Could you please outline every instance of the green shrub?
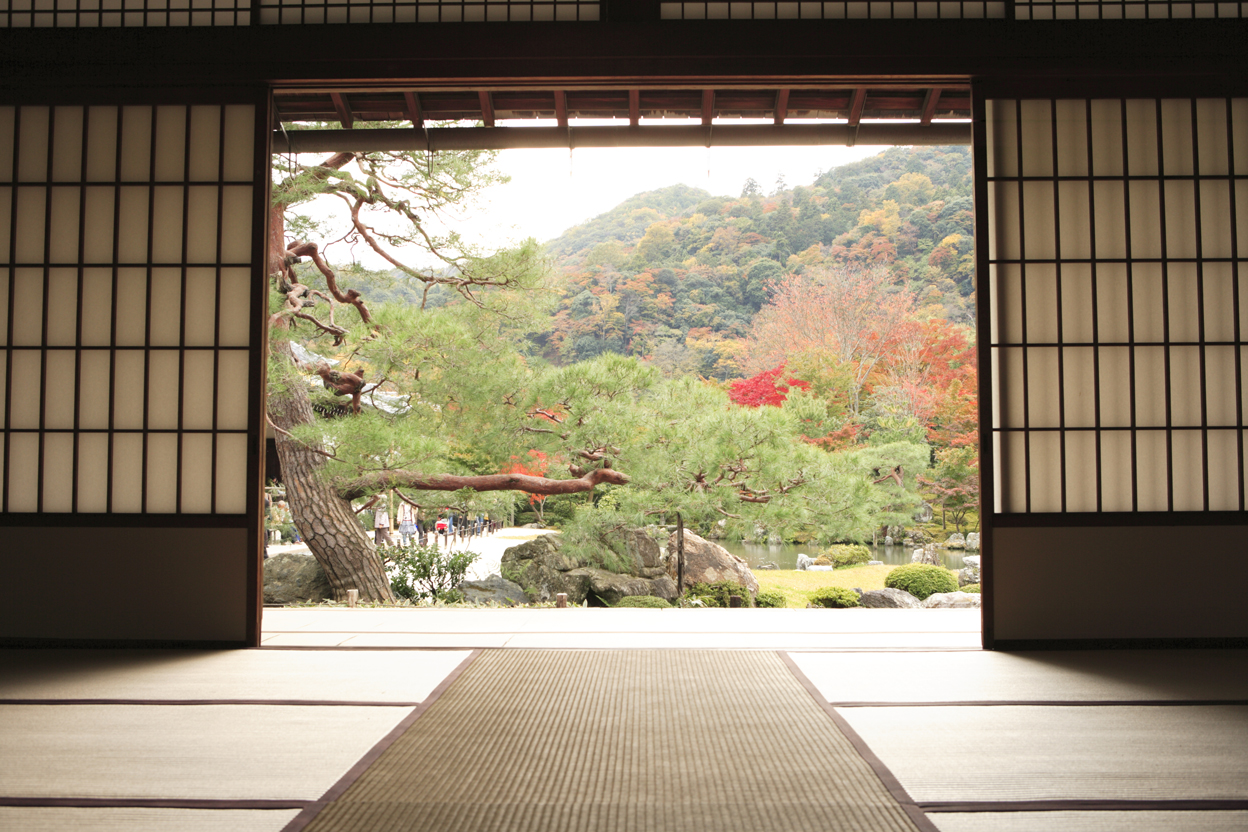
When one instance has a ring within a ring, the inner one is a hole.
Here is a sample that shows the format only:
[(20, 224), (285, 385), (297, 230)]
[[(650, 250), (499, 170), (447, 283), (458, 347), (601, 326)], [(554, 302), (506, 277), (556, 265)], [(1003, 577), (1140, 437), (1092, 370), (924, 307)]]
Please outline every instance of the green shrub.
[(898, 589), (908, 592), (920, 600), (924, 600), (933, 594), (958, 591), (957, 577), (954, 573), (944, 567), (927, 564), (908, 564), (896, 568), (889, 572), (885, 580), (885, 587)]
[(388, 552), (390, 562), (386, 566), (392, 589), (396, 596), (412, 600), (436, 600), (451, 602), (463, 597), (456, 588), (463, 579), (469, 567), (479, 557), (478, 553), (466, 551), (452, 552), (432, 546), (409, 545), (392, 547)]
[(813, 565), (824, 566), (835, 566), (835, 562), (829, 557), (821, 555), (813, 560)]
[(823, 556), (829, 559), (834, 566), (838, 568), (854, 565), (860, 565), (867, 564), (871, 558), (871, 551), (867, 546), (860, 544), (838, 544), (830, 547), (825, 551)]
[(671, 604), (662, 598), (654, 596), (625, 596), (614, 606), (618, 608), (671, 608)]
[(787, 600), (783, 593), (772, 590), (767, 591), (760, 591), (755, 600), (755, 606), (761, 608), (785, 608), (787, 605)]
[(750, 591), (742, 585), (732, 581), (721, 581), (712, 583), (699, 582), (686, 587), (685, 596), (687, 600), (700, 599), (701, 606), (726, 608), (730, 606), (729, 598), (733, 595), (741, 596), (743, 607), (753, 606)]
[(829, 608), (846, 608), (860, 606), (859, 595), (851, 589), (839, 587), (825, 587), (816, 591), (811, 597), (811, 605)]
[(959, 591), (975, 594), (981, 594), (981, 584), (977, 583), (975, 584), (969, 584), (961, 587)]

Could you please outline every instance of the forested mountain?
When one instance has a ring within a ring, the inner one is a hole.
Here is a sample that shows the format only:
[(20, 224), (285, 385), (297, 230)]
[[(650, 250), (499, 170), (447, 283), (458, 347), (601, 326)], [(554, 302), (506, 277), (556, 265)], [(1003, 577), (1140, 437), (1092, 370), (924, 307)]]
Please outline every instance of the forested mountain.
[(552, 329), (534, 347), (553, 363), (566, 364), (609, 352), (648, 357), (670, 375), (693, 373), (722, 380), (751, 374), (744, 352), (752, 322), (781, 277), (827, 266), (886, 267), (898, 291), (909, 290), (924, 315), (966, 323), (973, 322), (973, 227), (970, 149), (959, 147), (892, 148), (876, 156), (822, 173), (814, 182), (766, 194), (750, 179), (738, 197), (715, 196), (683, 184), (636, 195), (605, 214), (571, 229), (546, 246), (563, 278), (562, 296)]

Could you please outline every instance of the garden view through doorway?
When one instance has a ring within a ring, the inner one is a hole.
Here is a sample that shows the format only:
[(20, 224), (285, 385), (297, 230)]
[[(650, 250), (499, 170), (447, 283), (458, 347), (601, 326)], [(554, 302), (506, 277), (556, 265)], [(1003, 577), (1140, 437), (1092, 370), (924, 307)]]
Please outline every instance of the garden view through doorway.
[[(679, 574), (674, 551), (724, 548), (742, 559), (741, 578), (722, 572), (705, 576), (750, 583), (744, 603), (765, 606), (845, 606), (879, 598), (894, 567), (925, 560), (951, 584), (912, 586), (920, 602), (930, 593), (978, 591), (977, 535), (978, 463), (973, 168), (969, 146), (862, 147), (839, 159), (831, 147), (802, 173), (721, 164), (707, 147), (694, 150), (704, 175), (660, 182), (626, 173), (621, 198), (602, 208), (611, 190), (598, 179), (594, 203), (556, 234), (539, 228), (531, 238), (463, 224), (472, 198), (508, 192), (499, 175), (540, 166), (522, 158), (547, 151), (458, 149), (287, 154), (275, 156), (271, 261), (280, 261), (271, 300), (270, 435), (281, 474), (267, 482), (270, 554), (309, 545), (329, 578), (324, 595), (344, 603), (347, 580), (363, 601), (444, 604), (464, 596), (554, 605), (560, 593), (590, 606), (727, 605), (732, 592)], [(563, 150), (568, 182), (596, 175), (589, 150)], [(645, 169), (620, 148), (607, 165), (630, 172)], [(546, 174), (532, 194), (556, 190)], [(502, 552), (524, 543), (526, 558)]]

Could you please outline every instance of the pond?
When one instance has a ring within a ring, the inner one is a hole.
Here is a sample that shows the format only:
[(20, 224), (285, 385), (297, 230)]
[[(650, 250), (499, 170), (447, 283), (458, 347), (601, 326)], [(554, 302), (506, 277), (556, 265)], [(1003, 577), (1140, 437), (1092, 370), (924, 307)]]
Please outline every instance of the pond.
[[(731, 553), (743, 558), (753, 570), (766, 563), (773, 563), (783, 570), (795, 570), (799, 552), (813, 558), (818, 556), (822, 547), (818, 545), (801, 545), (789, 544), (775, 545), (748, 543), (739, 541), (717, 540), (716, 542)], [(910, 564), (913, 547), (880, 545), (872, 548), (872, 559), (891, 565)], [(955, 570), (963, 568), (963, 554), (978, 554), (976, 552), (937, 549), (944, 565)]]

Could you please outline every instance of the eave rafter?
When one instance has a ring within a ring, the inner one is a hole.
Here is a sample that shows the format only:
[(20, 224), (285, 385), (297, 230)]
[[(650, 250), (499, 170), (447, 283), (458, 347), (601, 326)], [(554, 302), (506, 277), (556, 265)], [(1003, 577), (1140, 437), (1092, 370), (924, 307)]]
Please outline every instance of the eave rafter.
[(895, 84), (830, 86), (696, 86), (567, 88), (372, 89), (328, 90), (279, 90), (274, 94), (279, 122), (339, 122), (345, 129), (362, 122), (410, 121), (418, 127), (429, 121), (479, 121), (490, 127), (509, 120), (549, 119), (563, 128), (576, 119), (619, 120), (637, 128), (644, 121), (663, 119), (687, 119), (705, 126), (739, 119), (785, 125), (793, 120), (838, 120), (854, 127), (864, 120), (919, 121), (925, 125), (945, 120), (965, 120), (970, 118), (969, 84), (948, 82), (937, 85), (901, 85)]

